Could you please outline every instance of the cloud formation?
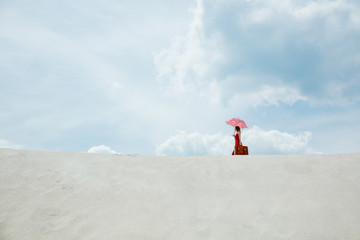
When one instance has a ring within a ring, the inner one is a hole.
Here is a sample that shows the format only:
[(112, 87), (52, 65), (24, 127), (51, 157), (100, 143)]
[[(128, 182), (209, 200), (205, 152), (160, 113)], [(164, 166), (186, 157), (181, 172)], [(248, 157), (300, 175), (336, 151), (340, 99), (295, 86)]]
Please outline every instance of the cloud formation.
[(112, 154), (116, 154), (117, 152), (113, 150), (109, 147), (104, 145), (97, 145), (99, 146), (94, 146), (89, 149), (88, 152), (89, 153), (99, 153)]
[(310, 146), (310, 142), (312, 137), (312, 133), (308, 131), (303, 132), (296, 134), (291, 134), (286, 132), (282, 132), (277, 130), (271, 130), (267, 131), (260, 128), (255, 126), (243, 132), (243, 142), (247, 145), (252, 149), (254, 154), (293, 154), (314, 153)]
[(197, 132), (193, 133), (188, 133), (184, 131), (178, 131), (175, 135), (170, 137), (164, 142), (157, 146), (156, 151), (157, 155), (226, 155), (231, 149), (231, 136), (226, 137), (220, 133), (212, 135), (206, 134), (201, 134)]
[(207, 36), (205, 32), (203, 20), (204, 16), (203, 1), (197, 1), (196, 7), (192, 9), (193, 19), (185, 36), (179, 36), (173, 40), (170, 47), (159, 52), (154, 57), (154, 62), (157, 69), (157, 79), (160, 84), (163, 85), (169, 94), (178, 95), (197, 92), (197, 93), (201, 92), (202, 93), (210, 90), (212, 81), (217, 80), (212, 76), (215, 76), (217, 68), (213, 67), (224, 61), (223, 54), (219, 48), (217, 47), (221, 40), (215, 35)]
[(231, 103), (231, 99), (241, 96), (263, 95), (256, 102), (260, 104), (272, 104), (276, 105), (280, 102), (290, 105), (297, 101), (307, 101), (313, 104), (327, 104), (340, 105), (354, 103), (360, 101), (360, 96), (355, 93), (354, 89), (360, 90), (359, 76), (360, 50), (358, 46), (360, 29), (359, 25), (360, 8), (356, 1), (339, 0), (335, 1), (308, 2), (290, 1), (229, 1), (225, 2), (216, 0), (204, 1), (198, 0), (187, 35), (174, 39), (170, 47), (155, 55), (155, 64), (158, 72), (157, 79), (171, 92), (188, 96), (189, 93), (208, 95), (210, 100), (215, 98), (217, 102), (225, 104)]
[(22, 149), (22, 146), (18, 145), (19, 144), (14, 144), (6, 140), (2, 139), (0, 139), (0, 148), (5, 148), (18, 149)]
[[(312, 136), (311, 132), (302, 132), (297, 134), (293, 134), (276, 130), (271, 130), (267, 131), (255, 126), (249, 129), (243, 130), (242, 139), (243, 144), (249, 147), (250, 154), (291, 154), (314, 153), (309, 145)], [(158, 155), (230, 155), (232, 152), (234, 144), (234, 140), (232, 136), (226, 135), (220, 133), (211, 135), (212, 134), (202, 134), (197, 132), (193, 133), (188, 133), (184, 131), (178, 131), (177, 133), (169, 138), (158, 146), (156, 151)]]

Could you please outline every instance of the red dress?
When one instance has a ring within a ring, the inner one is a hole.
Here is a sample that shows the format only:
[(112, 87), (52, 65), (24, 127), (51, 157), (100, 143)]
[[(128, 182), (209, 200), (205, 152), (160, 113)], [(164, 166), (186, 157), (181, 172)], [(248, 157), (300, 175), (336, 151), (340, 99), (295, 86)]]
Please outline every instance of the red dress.
[[(233, 135), (235, 139), (235, 146), (238, 146), (243, 144), (241, 143), (240, 140), (238, 133), (235, 135)], [(233, 150), (232, 155), (234, 155), (234, 151)]]

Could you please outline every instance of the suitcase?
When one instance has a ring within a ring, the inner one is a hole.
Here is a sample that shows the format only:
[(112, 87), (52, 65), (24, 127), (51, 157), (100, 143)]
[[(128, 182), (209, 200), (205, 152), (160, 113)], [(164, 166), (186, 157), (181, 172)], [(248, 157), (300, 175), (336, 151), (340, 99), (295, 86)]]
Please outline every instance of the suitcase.
[(248, 155), (248, 147), (246, 146), (235, 146), (235, 155)]

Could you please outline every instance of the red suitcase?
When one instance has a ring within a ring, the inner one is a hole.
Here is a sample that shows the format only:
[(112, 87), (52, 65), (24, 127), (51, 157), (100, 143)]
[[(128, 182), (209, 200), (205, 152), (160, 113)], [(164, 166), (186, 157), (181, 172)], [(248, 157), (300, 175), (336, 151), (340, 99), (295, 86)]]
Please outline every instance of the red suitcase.
[(246, 146), (235, 146), (235, 155), (248, 155), (248, 147)]

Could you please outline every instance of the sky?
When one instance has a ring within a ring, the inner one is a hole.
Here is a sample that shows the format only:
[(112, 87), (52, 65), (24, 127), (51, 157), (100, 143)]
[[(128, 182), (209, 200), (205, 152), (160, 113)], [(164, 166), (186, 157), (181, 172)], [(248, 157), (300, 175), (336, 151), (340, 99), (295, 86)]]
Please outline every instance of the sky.
[(224, 122), (233, 117), (244, 119), (248, 127), (242, 130), (242, 142), (249, 147), (249, 154), (303, 154), (360, 152), (360, 30), (360, 2), (356, 0), (328, 0), (310, 1), (288, 0), (188, 0), (177, 1), (101, 0), (34, 0), (0, 0), (0, 148), (52, 151), (160, 155), (230, 155), (234, 146), (233, 128)]

